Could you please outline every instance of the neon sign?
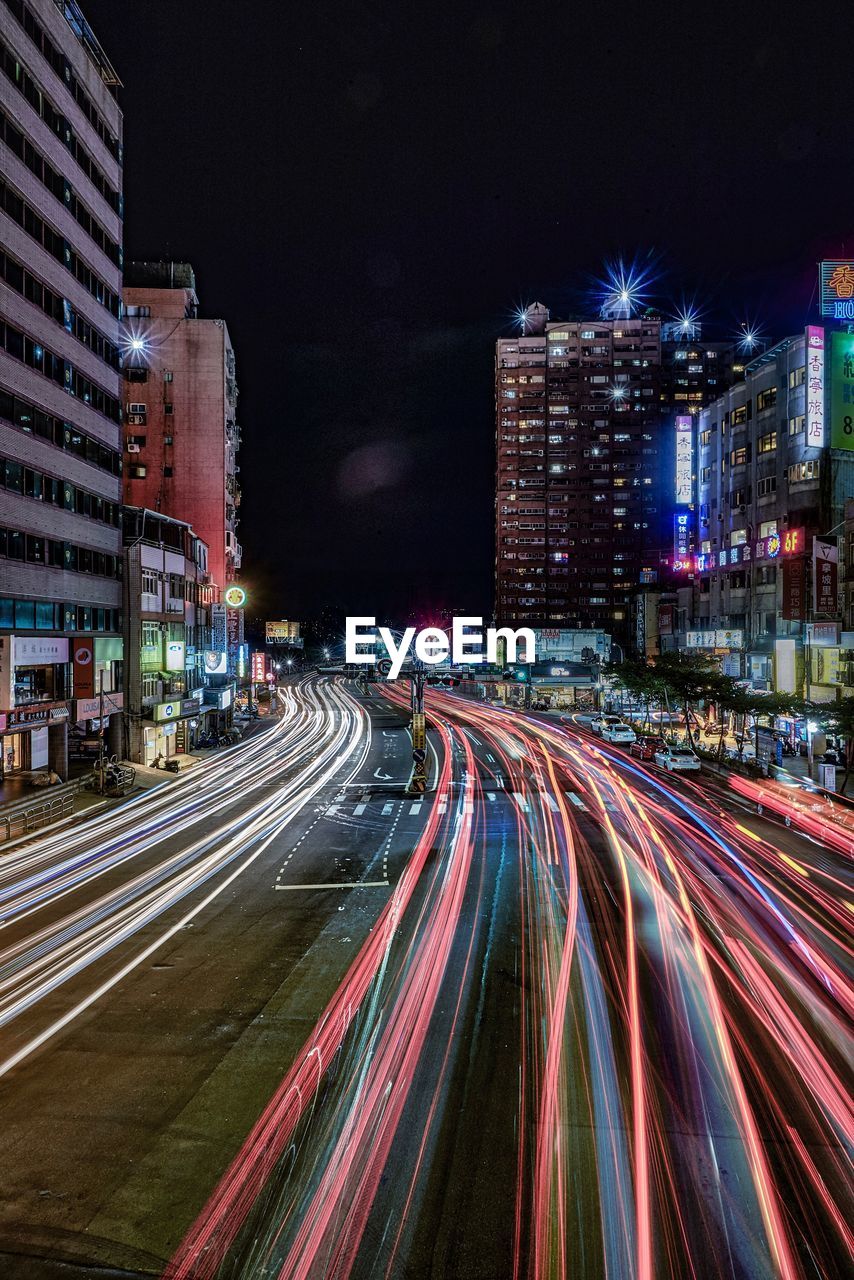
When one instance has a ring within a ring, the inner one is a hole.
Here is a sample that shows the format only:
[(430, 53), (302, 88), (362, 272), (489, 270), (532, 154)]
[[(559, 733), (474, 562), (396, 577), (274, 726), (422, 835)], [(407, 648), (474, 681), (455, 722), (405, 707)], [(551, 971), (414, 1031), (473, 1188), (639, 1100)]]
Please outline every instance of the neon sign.
[(839, 320), (854, 319), (854, 261), (827, 260), (820, 263), (820, 272), (821, 314)]
[(676, 468), (675, 479), (676, 485), (675, 500), (678, 505), (689, 505), (692, 501), (692, 420), (690, 415), (677, 415), (675, 419), (676, 439)]
[(825, 339), (823, 327), (815, 326), (806, 326), (806, 388), (805, 411), (805, 443), (810, 446), (823, 447), (825, 439)]

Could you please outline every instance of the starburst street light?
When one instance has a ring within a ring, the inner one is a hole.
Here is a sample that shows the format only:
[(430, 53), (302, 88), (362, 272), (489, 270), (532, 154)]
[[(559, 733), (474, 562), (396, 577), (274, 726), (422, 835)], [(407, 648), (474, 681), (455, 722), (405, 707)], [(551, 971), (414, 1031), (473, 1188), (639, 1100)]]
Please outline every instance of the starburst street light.
[(627, 265), (621, 259), (611, 263), (606, 263), (606, 272), (605, 279), (596, 281), (596, 290), (602, 318), (629, 318), (640, 310), (649, 300), (652, 277), (650, 270), (640, 268), (634, 263)]
[(126, 327), (122, 332), (120, 340), (123, 356), (128, 363), (138, 366), (143, 363), (151, 348), (151, 341), (147, 334), (137, 327)]
[(738, 339), (738, 345), (741, 352), (748, 355), (752, 353), (763, 344), (764, 340), (763, 336), (759, 331), (757, 326), (749, 321), (745, 321), (740, 325)]

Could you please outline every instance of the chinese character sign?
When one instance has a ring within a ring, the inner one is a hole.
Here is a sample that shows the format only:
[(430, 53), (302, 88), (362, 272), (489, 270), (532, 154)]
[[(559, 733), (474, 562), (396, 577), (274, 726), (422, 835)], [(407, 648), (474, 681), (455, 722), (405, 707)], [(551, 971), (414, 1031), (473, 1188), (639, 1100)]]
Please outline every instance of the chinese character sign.
[(675, 420), (676, 438), (676, 449), (675, 500), (678, 505), (689, 505), (692, 501), (692, 421), (690, 415), (677, 415)]
[(823, 447), (825, 440), (825, 348), (824, 329), (818, 326), (806, 326), (806, 353), (805, 444), (816, 447)]
[(804, 558), (785, 561), (783, 567), (783, 594), (781, 616), (784, 620), (799, 621), (804, 621), (806, 617), (806, 589), (805, 573), (806, 563)]
[(837, 591), (838, 547), (835, 539), (821, 539), (817, 537), (813, 541), (812, 565), (813, 569), (813, 609), (816, 614), (835, 614), (837, 610)]
[(253, 651), (251, 655), (251, 677), (253, 682), (262, 682), (265, 680), (267, 671), (267, 655), (262, 651)]
[(854, 334), (834, 330), (831, 335), (830, 386), (830, 411), (831, 423), (830, 444), (833, 449), (854, 450)]
[(821, 314), (837, 320), (854, 319), (854, 261), (829, 260), (820, 263)]

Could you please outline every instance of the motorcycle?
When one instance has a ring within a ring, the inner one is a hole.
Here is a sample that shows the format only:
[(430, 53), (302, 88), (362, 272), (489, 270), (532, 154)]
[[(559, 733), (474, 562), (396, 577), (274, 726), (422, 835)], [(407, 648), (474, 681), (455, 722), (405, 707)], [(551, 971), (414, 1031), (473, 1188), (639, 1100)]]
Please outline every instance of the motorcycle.
[(166, 759), (160, 753), (154, 758), (153, 767), (159, 770), (168, 771), (176, 774), (180, 772), (180, 765), (177, 759), (171, 758)]

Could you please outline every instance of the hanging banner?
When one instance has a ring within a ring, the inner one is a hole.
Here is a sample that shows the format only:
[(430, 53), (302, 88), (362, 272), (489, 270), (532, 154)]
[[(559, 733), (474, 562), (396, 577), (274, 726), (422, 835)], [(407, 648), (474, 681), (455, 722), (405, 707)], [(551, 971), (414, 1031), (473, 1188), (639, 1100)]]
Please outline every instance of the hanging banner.
[(95, 692), (94, 683), (94, 642), (92, 636), (77, 636), (72, 643), (73, 673), (73, 684), (75, 697), (86, 699), (92, 698)]
[(837, 610), (838, 548), (836, 539), (823, 539), (815, 537), (813, 541), (812, 563), (813, 575), (813, 612), (819, 614), (835, 614)]
[(806, 361), (805, 444), (815, 447), (823, 447), (825, 443), (825, 342), (824, 329), (819, 326), (808, 326), (806, 330)]
[(854, 450), (854, 334), (835, 330), (831, 333), (830, 388), (830, 444), (833, 449)]
[(781, 613), (782, 619), (792, 621), (806, 621), (806, 563), (804, 559), (794, 559), (783, 562), (783, 591)]

